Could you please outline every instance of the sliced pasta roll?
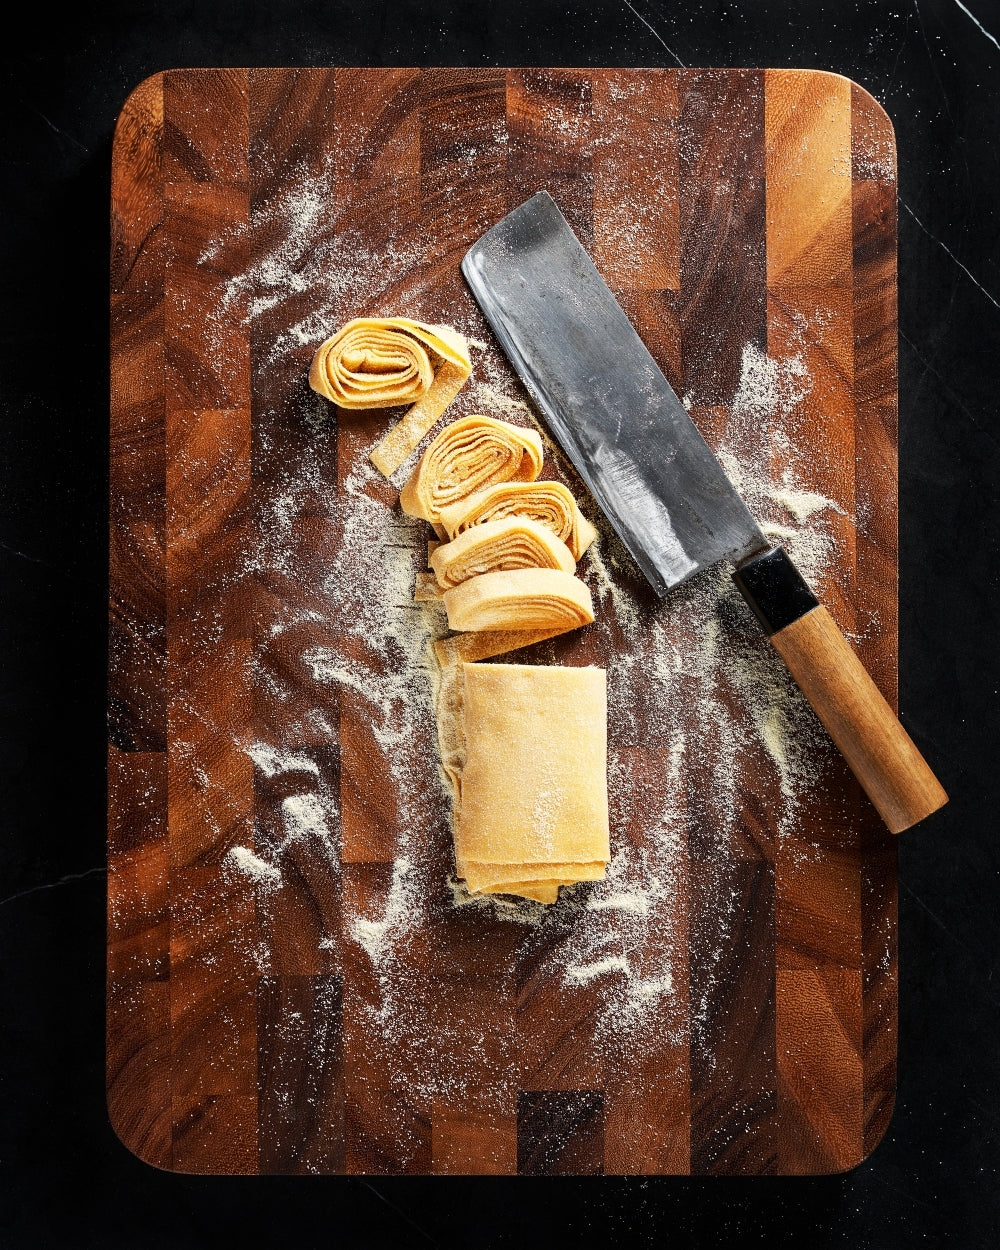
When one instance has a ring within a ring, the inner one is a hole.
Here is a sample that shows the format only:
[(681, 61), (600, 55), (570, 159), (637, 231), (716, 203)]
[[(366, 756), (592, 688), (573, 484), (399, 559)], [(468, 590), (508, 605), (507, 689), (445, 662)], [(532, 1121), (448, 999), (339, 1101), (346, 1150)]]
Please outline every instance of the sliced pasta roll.
[(376, 409), (410, 404), (403, 417), (371, 451), (371, 460), (387, 478), (398, 469), (452, 402), (471, 374), (471, 360), (466, 339), (451, 327), (427, 324), (404, 318), (358, 318), (349, 322), (319, 346), (310, 365), (309, 380), (310, 387), (343, 409)]
[(476, 525), (514, 515), (525, 516), (547, 527), (568, 546), (575, 560), (579, 559), (596, 538), (597, 530), (581, 513), (570, 491), (562, 483), (546, 480), (527, 482), (508, 482), (486, 487), (463, 500), (440, 509), (439, 522), (451, 539)]
[(510, 481), (533, 482), (542, 469), (543, 453), (541, 439), (537, 432), (482, 415), (470, 415), (446, 426), (427, 447), (410, 478), (401, 491), (400, 502), (404, 512), (438, 524), (442, 508), (458, 503), (474, 493), (489, 486)]
[(432, 387), (437, 367), (447, 361), (468, 373), (472, 369), (467, 345), (463, 337), (449, 327), (429, 325), (405, 318), (357, 318), (347, 323), (316, 350), (309, 372), (309, 382), (312, 389), (344, 409), (369, 409), (415, 403)]
[(563, 632), (593, 622), (594, 614), (590, 590), (582, 580), (560, 569), (544, 568), (528, 568), (486, 573), (472, 577), (444, 593), (443, 598), (450, 628), (457, 631), (554, 629)]
[(554, 568), (570, 574), (574, 572), (576, 563), (567, 545), (547, 527), (525, 516), (515, 515), (474, 526), (460, 534), (453, 541), (439, 545), (430, 556), (430, 563), (441, 589), (448, 591), (471, 577), (491, 572), (528, 568)]

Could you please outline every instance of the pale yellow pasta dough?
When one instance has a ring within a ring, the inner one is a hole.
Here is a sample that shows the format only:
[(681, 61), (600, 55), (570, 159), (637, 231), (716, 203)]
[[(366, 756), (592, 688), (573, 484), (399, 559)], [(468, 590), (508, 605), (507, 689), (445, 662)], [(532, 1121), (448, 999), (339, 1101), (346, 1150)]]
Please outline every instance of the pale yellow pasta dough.
[(363, 409), (387, 407), (416, 402), (432, 387), (436, 366), (446, 361), (469, 372), (472, 368), (467, 345), (463, 337), (449, 327), (429, 325), (405, 318), (357, 318), (347, 323), (316, 350), (309, 371), (309, 386), (342, 408)]
[(483, 889), (480, 893), (491, 894), (510, 894), (528, 898), (546, 904), (550, 904), (557, 901), (560, 884), (518, 882), (508, 884), (503, 887), (491, 887)]
[(605, 864), (603, 860), (584, 863), (493, 864), (469, 860), (456, 860), (456, 866), (460, 876), (464, 878), (470, 891), (475, 892), (510, 884), (517, 880), (528, 880), (536, 883), (553, 882), (564, 884), (577, 881), (602, 879), (605, 874)]
[(462, 674), (461, 714), (464, 733), (464, 758), (455, 817), (456, 868), (472, 892), (523, 893), (526, 886), (535, 898), (541, 886), (548, 902), (553, 886), (602, 877), (609, 853), (606, 765), (606, 675), (602, 669), (500, 664), (464, 664)]
[(543, 460), (541, 437), (535, 432), (483, 415), (470, 415), (447, 425), (428, 446), (400, 494), (401, 508), (407, 513), (437, 524), (441, 508), (451, 505), (490, 485), (508, 481), (533, 481), (541, 471)]
[(547, 567), (573, 574), (576, 563), (568, 547), (547, 527), (524, 516), (516, 515), (470, 527), (448, 543), (440, 544), (431, 555), (430, 564), (442, 589), (447, 590), (474, 576), (490, 572), (532, 567)]
[(571, 493), (561, 482), (545, 481), (501, 483), (476, 492), (458, 503), (446, 506), (440, 510), (439, 521), (451, 539), (475, 525), (515, 515), (526, 516), (552, 530), (569, 548), (575, 560), (579, 559), (596, 537), (597, 531), (581, 513)]
[(567, 630), (592, 622), (594, 617), (591, 594), (587, 584), (570, 573), (550, 568), (524, 568), (505, 571), (491, 572), (472, 577), (443, 594), (450, 629), (467, 631), (558, 627)]
[(472, 372), (467, 340), (451, 327), (427, 324), (405, 318), (357, 318), (345, 324), (337, 333), (323, 342), (314, 354), (309, 373), (309, 384), (314, 390), (344, 409), (370, 409), (412, 404), (400, 422), (380, 441), (370, 458), (387, 477), (399, 467), (450, 404)]
[(434, 653), (439, 669), (439, 679), (436, 692), (436, 713), (439, 749), (442, 766), (452, 786), (456, 805), (461, 801), (461, 776), (465, 760), (465, 744), (463, 714), (464, 678), (464, 664), (494, 657), (543, 641), (564, 631), (557, 628), (536, 630), (504, 630), (457, 634), (434, 643)]

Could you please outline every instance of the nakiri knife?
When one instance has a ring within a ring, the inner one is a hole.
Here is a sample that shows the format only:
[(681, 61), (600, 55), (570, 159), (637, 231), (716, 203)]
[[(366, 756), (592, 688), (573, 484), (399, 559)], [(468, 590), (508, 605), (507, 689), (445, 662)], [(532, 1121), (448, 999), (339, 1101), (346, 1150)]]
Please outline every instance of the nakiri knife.
[(557, 206), (544, 190), (509, 213), (474, 244), (461, 262), (464, 277), (505, 352), (563, 448), (651, 585), (660, 596), (706, 567), (726, 559), (734, 564), (735, 583), (890, 830), (897, 834), (944, 806), (948, 797), (834, 621), (809, 588), (786, 552), (768, 541)]

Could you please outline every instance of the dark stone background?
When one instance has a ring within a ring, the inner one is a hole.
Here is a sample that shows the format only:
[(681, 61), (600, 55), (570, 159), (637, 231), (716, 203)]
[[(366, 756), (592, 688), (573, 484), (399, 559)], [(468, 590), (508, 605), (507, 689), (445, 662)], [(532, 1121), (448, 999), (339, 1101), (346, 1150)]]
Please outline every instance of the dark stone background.
[[(2, 56), (0, 485), (0, 1247), (442, 1246), (599, 1243), (633, 1245), (983, 1246), (1000, 1245), (997, 861), (997, 542), (997, 361), (1000, 354), (1000, 3), (996, 0), (772, 0), (606, 3), (380, 3), (97, 0), (64, 10), (25, 2), (8, 11)], [(150, 73), (177, 66), (375, 64), (676, 65), (811, 67), (847, 74), (882, 101), (897, 127), (900, 193), (901, 716), (953, 796), (949, 807), (900, 841), (900, 1058), (897, 1109), (887, 1137), (868, 1162), (845, 1176), (799, 1180), (208, 1179), (161, 1174), (130, 1157), (111, 1131), (104, 1108), (104, 754), (109, 170), (113, 123), (129, 91)]]

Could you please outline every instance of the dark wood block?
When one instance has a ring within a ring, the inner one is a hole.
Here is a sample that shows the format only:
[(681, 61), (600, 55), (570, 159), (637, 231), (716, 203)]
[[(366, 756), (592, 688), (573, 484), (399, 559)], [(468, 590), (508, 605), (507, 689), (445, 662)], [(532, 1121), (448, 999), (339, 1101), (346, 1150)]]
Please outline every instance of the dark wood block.
[(264, 1174), (343, 1173), (345, 1164), (342, 1004), (342, 982), (340, 976), (283, 976), (261, 978), (257, 995), (258, 1079), (258, 1169)]
[(113, 974), (108, 986), (107, 1003), (106, 1082), (108, 1111), (112, 1126), (124, 1145), (140, 1158), (154, 1166), (167, 1169), (172, 1168), (172, 1132), (169, 986), (165, 981), (153, 982), (130, 981)]
[(697, 404), (730, 404), (736, 392), (746, 343), (766, 351), (766, 243), (764, 121), (764, 74), (759, 71), (682, 70), (678, 75), (680, 150), (679, 182), (681, 267), (679, 310), (682, 324), (683, 392)]
[(170, 996), (172, 1072), (171, 1091), (174, 1096), (201, 1094), (255, 1094), (257, 1085), (256, 988), (261, 963), (255, 905), (255, 886), (240, 873), (214, 866), (197, 868), (176, 868), (171, 871)]
[(601, 1090), (528, 1091), (519, 1093), (517, 1119), (517, 1170), (519, 1175), (603, 1175), (604, 1099)]
[(690, 1080), (687, 1045), (675, 1049), (672, 1060), (661, 1053), (637, 1079), (621, 1083), (610, 1079), (605, 1093), (604, 1140), (604, 1172), (610, 1175), (687, 1174), (691, 1169), (690, 1140)]
[(164, 750), (166, 745), (166, 703), (164, 685), (166, 660), (165, 549), (164, 274), (164, 211), (162, 177), (163, 111), (162, 75), (144, 81), (130, 96), (120, 115), (114, 138), (111, 229), (110, 369), (111, 373), (109, 539), (109, 728), (112, 741), (125, 750)]
[(238, 228), (247, 221), (249, 209), (246, 188), (203, 182), (167, 183), (165, 188), (167, 268), (164, 299), (165, 373), (167, 408), (234, 408), (244, 401), (249, 389), (249, 355), (244, 324), (246, 300), (227, 298), (227, 286), (232, 276), (246, 265), (246, 234)]
[(680, 220), (678, 186), (678, 100), (675, 74), (666, 70), (607, 69), (591, 73), (593, 207), (595, 264), (610, 287), (647, 292), (676, 291), (680, 284)]
[(267, 756), (265, 744), (258, 743), (259, 762), (254, 776), (254, 849), (277, 875), (257, 899), (257, 914), (264, 943), (271, 954), (270, 967), (281, 976), (307, 976), (340, 971), (342, 917), (339, 830), (327, 813), (339, 797), (339, 754), (336, 747), (308, 747), (290, 750), (286, 744), (275, 756)]
[(248, 172), (248, 87), (246, 70), (189, 69), (172, 71), (164, 76), (164, 174), (168, 182), (195, 182), (245, 186)]
[[(171, 693), (172, 737), (168, 752), (168, 800), (171, 861), (177, 868), (218, 861), (235, 845), (252, 844), (253, 812), (252, 762), (239, 743), (247, 728), (250, 709), (248, 673), (249, 643), (238, 638), (203, 651), (187, 665), (175, 668), (175, 687)], [(184, 650), (194, 651), (193, 640)]]
[(108, 972), (112, 979), (123, 984), (166, 980), (169, 975), (170, 912), (168, 887), (169, 875), (169, 857), (166, 839), (162, 838), (131, 851), (109, 855), (108, 908)]
[(591, 76), (587, 72), (570, 69), (522, 68), (507, 71), (506, 107), (509, 136), (506, 212), (511, 210), (541, 189), (548, 190), (585, 246), (593, 246), (593, 179), (591, 154), (593, 94)]
[(825, 847), (820, 855), (795, 840), (779, 852), (775, 870), (776, 907), (775, 922), (778, 967), (783, 970), (840, 968), (859, 970), (861, 965), (861, 858), (857, 847), (846, 850)]
[(895, 1103), (897, 1048), (898, 925), (896, 879), (898, 854), (896, 840), (879, 825), (872, 832), (862, 876), (862, 987), (864, 1086), (864, 1156), (869, 1155), (885, 1134)]
[(691, 869), (692, 906), (689, 942), (691, 1019), (691, 1173), (700, 1175), (773, 1174), (778, 1170), (776, 1053), (775, 1048), (775, 970), (773, 940), (774, 871), (768, 863), (738, 862), (719, 864), (693, 861)]

